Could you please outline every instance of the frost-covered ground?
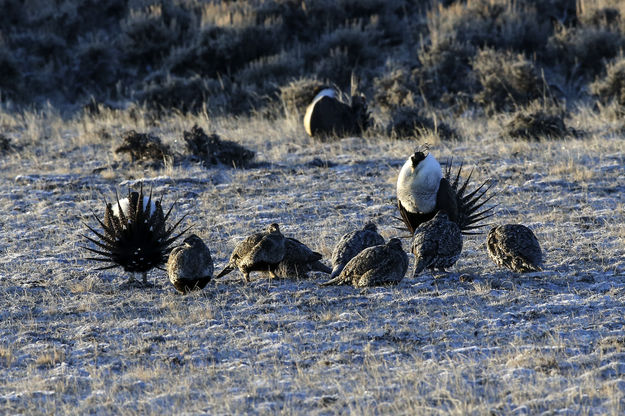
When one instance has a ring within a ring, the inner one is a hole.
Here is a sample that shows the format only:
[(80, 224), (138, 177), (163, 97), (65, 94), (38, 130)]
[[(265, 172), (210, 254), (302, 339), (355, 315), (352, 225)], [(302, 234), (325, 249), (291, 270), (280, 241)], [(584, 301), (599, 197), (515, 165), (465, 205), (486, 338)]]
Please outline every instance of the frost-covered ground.
[[(563, 141), (515, 142), (498, 138), (499, 123), (461, 117), (454, 122), (467, 139), (459, 142), (433, 142), (432, 151), (442, 162), (451, 155), (476, 169), (474, 180), (496, 179), (496, 223), (520, 222), (535, 230), (546, 256), (546, 272), (520, 276), (496, 268), (486, 255), (483, 235), (466, 239), (462, 257), (448, 276), (407, 276), (399, 286), (358, 291), (350, 287), (317, 287), (326, 277), (320, 274), (307, 281), (271, 281), (261, 278), (245, 286), (238, 271), (187, 297), (177, 294), (161, 270), (148, 274), (155, 288), (129, 289), (121, 285), (128, 276), (119, 270), (99, 272), (81, 248), (91, 208), (101, 216), (106, 200), (142, 180), (168, 206), (176, 200), (175, 219), (188, 212), (187, 224), (209, 244), (218, 270), (225, 264), (234, 245), (246, 235), (276, 221), (286, 234), (296, 237), (329, 258), (335, 241), (344, 233), (373, 218), (386, 238), (404, 236), (395, 206), (394, 182), (399, 168), (416, 143), (371, 137), (324, 144), (312, 142), (294, 120), (212, 120), (174, 116), (151, 123), (119, 113), (64, 122), (52, 114), (1, 115), (3, 130), (21, 149), (0, 158), (0, 414), (337, 414), (623, 414), (625, 405), (625, 142), (619, 126), (612, 126), (588, 112), (581, 112), (570, 123), (587, 132), (585, 137)], [(123, 130), (151, 131), (180, 150), (182, 131), (197, 123), (256, 150), (258, 166), (248, 170), (208, 169), (184, 163), (157, 170), (131, 166), (111, 153)]]

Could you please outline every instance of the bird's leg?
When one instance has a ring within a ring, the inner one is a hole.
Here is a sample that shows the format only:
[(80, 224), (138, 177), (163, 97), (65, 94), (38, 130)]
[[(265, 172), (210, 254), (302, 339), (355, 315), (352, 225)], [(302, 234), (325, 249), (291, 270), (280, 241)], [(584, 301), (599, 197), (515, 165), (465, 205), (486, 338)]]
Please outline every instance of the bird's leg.
[(133, 273), (131, 273), (129, 279), (127, 281), (128, 284), (133, 284), (135, 281), (135, 274)]
[(147, 271), (142, 273), (142, 281), (144, 285), (147, 285)]
[(249, 283), (250, 279), (249, 281), (249, 272), (244, 272), (243, 275), (245, 283)]

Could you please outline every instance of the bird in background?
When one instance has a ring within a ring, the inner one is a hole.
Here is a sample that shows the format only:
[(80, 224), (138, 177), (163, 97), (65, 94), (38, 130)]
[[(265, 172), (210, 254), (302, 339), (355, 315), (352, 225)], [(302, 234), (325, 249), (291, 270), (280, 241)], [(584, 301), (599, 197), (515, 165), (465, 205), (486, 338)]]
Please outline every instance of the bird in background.
[(172, 249), (168, 259), (166, 267), (169, 279), (175, 289), (182, 293), (187, 293), (194, 290), (203, 289), (212, 278), (214, 270), (213, 260), (209, 249), (200, 237), (195, 234), (190, 234), (180, 245)]
[(249, 282), (249, 276), (251, 272), (256, 271), (268, 272), (272, 277), (276, 277), (272, 269), (285, 257), (285, 237), (281, 232), (278, 224), (274, 223), (267, 227), (264, 231), (252, 234), (236, 245), (232, 253), (229, 261), (227, 265), (215, 278), (220, 278), (228, 274), (236, 268), (243, 274), (245, 282)]
[(93, 216), (102, 228), (100, 232), (90, 225), (85, 224), (95, 237), (82, 236), (98, 247), (81, 246), (85, 249), (100, 256), (87, 259), (111, 264), (98, 268), (98, 271), (120, 267), (125, 271), (131, 273), (128, 283), (135, 283), (134, 273), (142, 273), (142, 285), (147, 285), (147, 272), (154, 268), (161, 268), (165, 263), (175, 241), (189, 229), (174, 234), (185, 215), (171, 227), (166, 225), (175, 204), (173, 204), (165, 215), (162, 208), (162, 199), (155, 201), (152, 197), (152, 192), (146, 197), (143, 192), (142, 183), (139, 192), (128, 190), (128, 196), (120, 200), (116, 193), (116, 204), (105, 202), (106, 206), (103, 220), (93, 212)]
[(519, 224), (506, 224), (492, 227), (488, 232), (486, 244), (489, 257), (500, 267), (505, 267), (514, 272), (520, 273), (541, 271), (543, 263), (543, 254), (538, 240), (532, 231), (526, 226)]
[(482, 208), (494, 195), (484, 196), (492, 186), (492, 182), (486, 181), (469, 193), (467, 189), (473, 169), (463, 183), (461, 180), (462, 164), (458, 169), (455, 175), (452, 174), (452, 160), (447, 165), (444, 174), (439, 163), (425, 147), (416, 150), (406, 161), (399, 172), (396, 186), (398, 207), (403, 221), (412, 235), (421, 223), (422, 224), (432, 219), (438, 211), (442, 210), (446, 212), (450, 220), (457, 224), (463, 234), (467, 235), (480, 233), (472, 231), (484, 226), (479, 222), (493, 215), (492, 211), (494, 207)]
[(459, 225), (450, 220), (446, 212), (441, 210), (430, 220), (419, 225), (415, 231), (412, 241), (411, 250), (415, 257), (415, 265), (413, 275), (415, 279), (424, 269), (437, 269), (444, 272), (447, 267), (454, 265), (460, 256), (463, 244), (463, 238)]
[(321, 286), (350, 284), (357, 288), (398, 284), (403, 278), (408, 268), (408, 258), (402, 247), (401, 241), (396, 238), (392, 238), (386, 244), (378, 245), (366, 248), (359, 253), (348, 262), (340, 274), (336, 277), (326, 282), (321, 284)]
[(385, 242), (383, 237), (378, 233), (376, 224), (372, 222), (368, 222), (362, 229), (349, 232), (343, 235), (334, 248), (332, 255), (332, 271), (329, 278), (332, 279), (339, 275), (347, 263), (356, 255), (366, 248), (377, 245), (383, 245)]
[(332, 136), (342, 137), (353, 135), (359, 135), (369, 127), (371, 121), (366, 99), (363, 94), (358, 93), (358, 78), (352, 73), (351, 82), (351, 99), (349, 104), (343, 102), (338, 98), (335, 90), (327, 86), (320, 87), (318, 92), (312, 101), (307, 107), (304, 118), (304, 127), (309, 136), (313, 137), (326, 138)]

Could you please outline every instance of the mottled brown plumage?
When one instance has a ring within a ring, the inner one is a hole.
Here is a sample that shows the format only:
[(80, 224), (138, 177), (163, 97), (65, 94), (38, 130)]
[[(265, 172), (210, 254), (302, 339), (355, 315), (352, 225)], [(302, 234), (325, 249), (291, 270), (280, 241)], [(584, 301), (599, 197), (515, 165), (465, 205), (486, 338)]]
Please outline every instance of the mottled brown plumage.
[(214, 267), (212, 258), (209, 249), (203, 241), (196, 234), (191, 234), (184, 240), (182, 245), (175, 247), (171, 252), (167, 264), (167, 270), (169, 279), (172, 284), (179, 292), (183, 293), (204, 288), (211, 279), (213, 275)]
[(374, 223), (369, 222), (362, 229), (349, 232), (343, 235), (333, 250), (332, 259), (332, 272), (329, 279), (331, 279), (339, 275), (347, 263), (356, 255), (366, 248), (378, 245), (382, 245), (385, 243), (384, 239), (377, 231), (377, 227)]
[(402, 247), (400, 239), (392, 238), (388, 243), (367, 248), (363, 250), (348, 262), (341, 273), (336, 277), (322, 284), (322, 286), (333, 285), (351, 284), (355, 287), (365, 287), (397, 284), (403, 279), (408, 267), (408, 258)]
[(320, 271), (326, 273), (332, 272), (329, 268), (320, 262), (322, 255), (312, 250), (304, 244), (293, 238), (285, 238), (285, 254), (282, 260), (276, 265), (269, 268), (277, 278), (297, 278), (299, 279), (308, 278), (308, 272), (313, 271)]
[(463, 243), (463, 238), (460, 228), (455, 222), (451, 221), (446, 213), (442, 211), (438, 211), (434, 218), (418, 226), (413, 237), (411, 250), (415, 257), (415, 265), (413, 277), (417, 277), (425, 268), (434, 269), (442, 270), (455, 264), (461, 254)]
[(273, 223), (265, 231), (253, 234), (249, 236), (235, 247), (228, 264), (215, 278), (220, 278), (226, 275), (236, 268), (240, 270), (243, 275), (246, 282), (249, 282), (249, 274), (253, 271), (266, 271), (273, 275), (271, 268), (277, 265), (283, 258), (285, 254), (285, 238), (280, 231), (278, 224)]
[(536, 237), (532, 231), (524, 225), (518, 224), (506, 224), (492, 227), (487, 236), (487, 248), (489, 256), (498, 266), (507, 268), (517, 273), (540, 271), (542, 270), (543, 258), (541, 247)]

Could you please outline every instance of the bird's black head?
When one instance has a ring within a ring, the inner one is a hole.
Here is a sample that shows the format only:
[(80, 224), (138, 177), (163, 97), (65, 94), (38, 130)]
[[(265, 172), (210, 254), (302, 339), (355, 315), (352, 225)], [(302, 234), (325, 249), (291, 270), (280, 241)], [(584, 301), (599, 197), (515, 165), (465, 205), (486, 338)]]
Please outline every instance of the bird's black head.
[(401, 240), (397, 238), (392, 238), (388, 241), (387, 246), (397, 248), (403, 250), (401, 242)]
[(416, 151), (410, 158), (412, 163), (413, 168), (417, 167), (419, 163), (425, 159), (427, 155), (425, 152), (420, 151)]
[(201, 238), (194, 234), (191, 234), (183, 240), (183, 243), (187, 244), (191, 246), (194, 246), (198, 244), (202, 243), (202, 242)]
[(267, 232), (272, 233), (280, 233), (279, 225), (276, 223), (271, 223), (267, 228)]
[(365, 230), (377, 232), (377, 226), (376, 224), (372, 222), (367, 222), (369, 223), (366, 223), (363, 229)]

